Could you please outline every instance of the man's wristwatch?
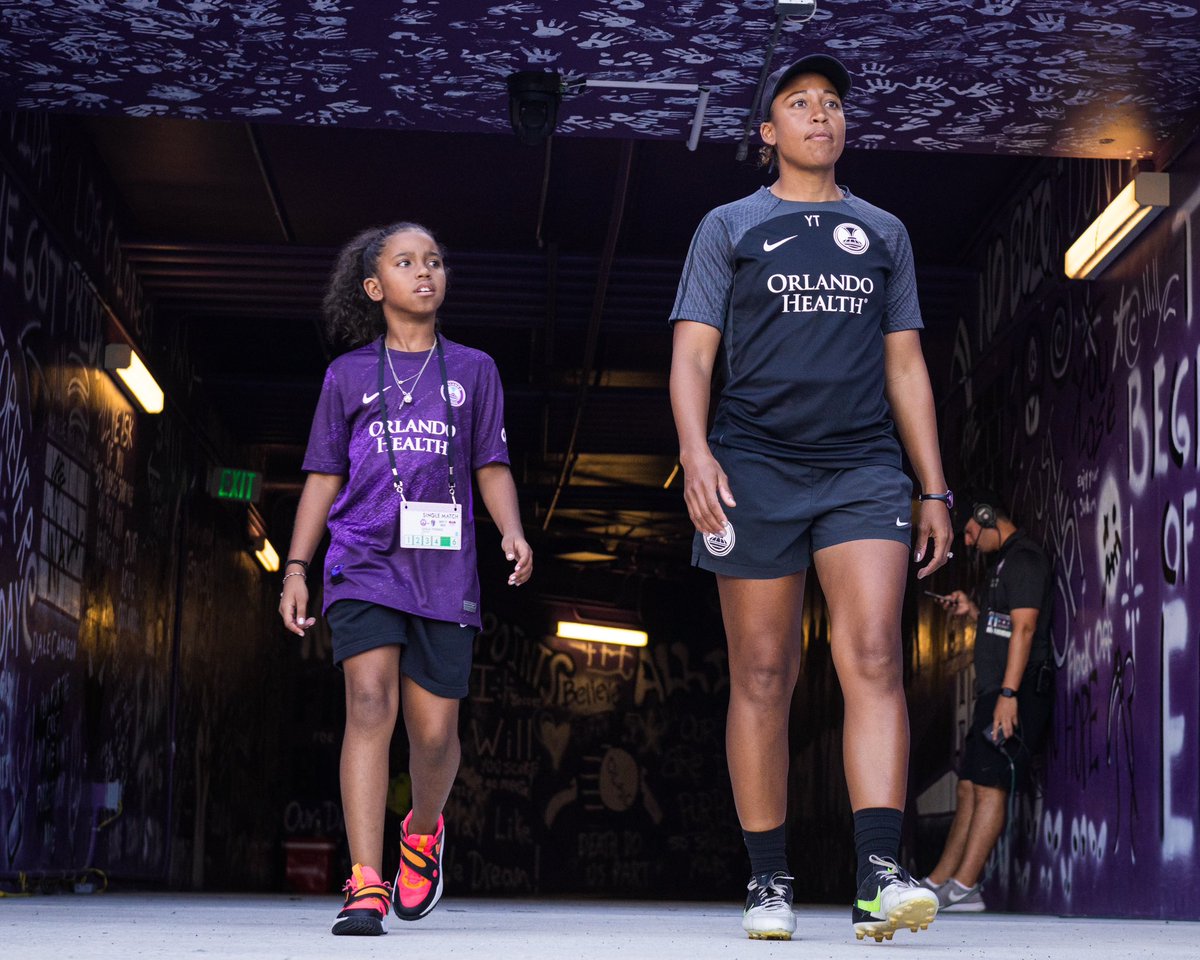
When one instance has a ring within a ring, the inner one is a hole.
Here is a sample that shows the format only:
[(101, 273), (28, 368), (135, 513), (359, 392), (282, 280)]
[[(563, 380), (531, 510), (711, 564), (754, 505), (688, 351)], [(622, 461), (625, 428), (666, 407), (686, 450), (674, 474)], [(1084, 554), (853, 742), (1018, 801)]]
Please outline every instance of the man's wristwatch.
[(944, 502), (948, 510), (953, 510), (954, 504), (954, 492), (948, 489), (943, 493), (921, 493), (918, 497), (918, 501), (938, 500)]
[(1007, 698), (1017, 698), (1017, 691), (1010, 687), (1002, 687), (1000, 691), (1000, 696)]

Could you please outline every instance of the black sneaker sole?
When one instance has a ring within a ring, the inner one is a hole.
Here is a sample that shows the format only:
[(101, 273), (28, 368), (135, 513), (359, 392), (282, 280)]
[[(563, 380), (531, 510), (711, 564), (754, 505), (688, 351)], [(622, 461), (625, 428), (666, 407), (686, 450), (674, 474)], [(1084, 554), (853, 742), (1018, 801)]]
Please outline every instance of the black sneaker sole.
[(363, 916), (357, 917), (338, 918), (332, 928), (331, 933), (336, 936), (375, 936), (386, 935), (387, 931), (378, 917)]

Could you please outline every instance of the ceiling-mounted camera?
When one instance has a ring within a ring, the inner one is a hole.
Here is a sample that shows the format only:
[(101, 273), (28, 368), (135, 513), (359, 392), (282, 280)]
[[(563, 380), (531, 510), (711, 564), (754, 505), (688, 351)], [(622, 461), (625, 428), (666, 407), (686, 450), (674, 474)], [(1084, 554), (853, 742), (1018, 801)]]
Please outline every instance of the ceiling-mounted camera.
[(509, 97), (510, 122), (521, 143), (532, 146), (544, 142), (554, 131), (563, 88), (562, 80), (559, 74), (547, 71), (519, 71), (507, 76), (506, 81)]

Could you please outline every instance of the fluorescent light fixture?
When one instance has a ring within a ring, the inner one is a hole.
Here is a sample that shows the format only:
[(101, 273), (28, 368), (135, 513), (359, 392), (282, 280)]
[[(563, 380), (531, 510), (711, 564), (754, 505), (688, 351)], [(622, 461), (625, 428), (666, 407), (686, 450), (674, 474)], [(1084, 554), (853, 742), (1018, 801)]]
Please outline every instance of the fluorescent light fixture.
[(268, 572), (278, 572), (280, 565), (280, 558), (274, 547), (265, 536), (255, 541), (254, 546), (254, 555), (262, 567)]
[(557, 636), (561, 638), (640, 647), (646, 646), (648, 642), (648, 635), (645, 631), (613, 627), (577, 621), (561, 621), (557, 622)]
[(1163, 173), (1140, 173), (1120, 192), (1106, 208), (1084, 231), (1066, 252), (1064, 262), (1066, 277), (1073, 279), (1094, 279), (1170, 204), (1169, 174)]
[(145, 412), (150, 413), (161, 413), (164, 406), (164, 394), (136, 352), (127, 344), (108, 344), (105, 349), (104, 368), (117, 374)]
[(602, 563), (614, 561), (619, 558), (614, 554), (600, 552), (587, 550), (579, 550), (555, 555), (556, 558), (570, 562), (579, 563)]

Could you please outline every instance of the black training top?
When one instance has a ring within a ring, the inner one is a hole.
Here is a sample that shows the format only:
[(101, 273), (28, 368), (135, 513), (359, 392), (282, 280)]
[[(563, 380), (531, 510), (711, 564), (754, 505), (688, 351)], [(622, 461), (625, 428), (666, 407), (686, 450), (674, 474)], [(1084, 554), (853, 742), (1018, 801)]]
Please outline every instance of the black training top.
[(844, 198), (829, 202), (785, 201), (763, 187), (755, 194), (711, 211), (701, 222), (692, 240), (671, 318), (706, 323), (722, 331), (727, 375), (709, 441), (829, 468), (881, 463), (900, 466), (900, 452), (884, 390), (884, 334), (923, 327), (918, 307), (911, 244), (899, 219), (843, 190)]
[(1051, 565), (1042, 547), (1018, 530), (1000, 548), (989, 566), (986, 592), (981, 605), (975, 640), (974, 657), (976, 692), (981, 695), (997, 691), (1002, 687), (1012, 629), (1010, 612), (1014, 609), (1037, 608), (1038, 615), (1029, 658), (1021, 686), (1052, 653), (1050, 635), (1054, 584)]

